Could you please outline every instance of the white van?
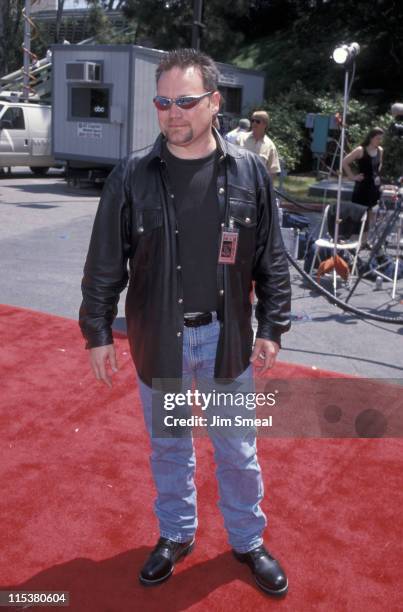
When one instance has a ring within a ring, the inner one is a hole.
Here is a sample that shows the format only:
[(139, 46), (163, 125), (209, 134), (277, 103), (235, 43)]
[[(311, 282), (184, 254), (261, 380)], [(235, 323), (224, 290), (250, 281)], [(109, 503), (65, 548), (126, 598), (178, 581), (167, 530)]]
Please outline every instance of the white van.
[(19, 166), (28, 166), (35, 175), (44, 176), (50, 168), (57, 165), (51, 153), (51, 105), (16, 102), (0, 99), (0, 168)]

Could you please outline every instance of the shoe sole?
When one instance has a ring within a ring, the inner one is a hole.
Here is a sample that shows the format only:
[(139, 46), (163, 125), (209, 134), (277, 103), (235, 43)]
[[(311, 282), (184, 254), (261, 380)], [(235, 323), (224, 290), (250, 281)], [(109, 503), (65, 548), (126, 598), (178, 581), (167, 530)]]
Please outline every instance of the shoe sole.
[[(282, 589), (276, 590), (270, 589), (266, 586), (265, 586), (261, 583), (259, 581), (256, 575), (252, 572), (255, 577), (255, 581), (259, 588), (269, 595), (276, 597), (281, 597), (286, 595), (288, 591), (288, 579), (286, 584)], [(242, 563), (248, 563), (243, 559), (239, 557), (236, 551), (232, 551), (236, 559)]]
[(195, 544), (195, 540), (193, 540), (187, 548), (183, 549), (179, 555), (175, 558), (173, 566), (170, 572), (164, 576), (158, 579), (154, 580), (148, 580), (144, 578), (139, 573), (139, 580), (142, 585), (147, 586), (156, 586), (160, 584), (170, 578), (173, 573), (176, 562), (182, 559), (193, 551)]

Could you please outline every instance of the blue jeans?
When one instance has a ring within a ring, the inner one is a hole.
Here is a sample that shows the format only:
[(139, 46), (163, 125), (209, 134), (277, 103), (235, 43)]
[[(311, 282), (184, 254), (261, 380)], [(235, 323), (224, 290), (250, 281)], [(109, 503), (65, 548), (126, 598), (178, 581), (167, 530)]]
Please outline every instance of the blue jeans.
[[(257, 460), (256, 443), (256, 432), (251, 430), (244, 435), (236, 437), (224, 435), (213, 428), (208, 428), (208, 434), (213, 445), (219, 491), (219, 507), (223, 516), (230, 546), (241, 554), (259, 546), (263, 543), (262, 533), (267, 524), (266, 517), (259, 506), (264, 492), (261, 470)], [(139, 387), (143, 408), (145, 423), (150, 436), (152, 450), (150, 461), (157, 494), (154, 509), (159, 522), (161, 536), (179, 542), (186, 542), (194, 537), (197, 526), (197, 497), (194, 479), (196, 462), (192, 436), (156, 438), (152, 436), (152, 390), (141, 381), (138, 376)], [(194, 328), (184, 326), (183, 339), (183, 380), (194, 379), (196, 386), (199, 379), (213, 379), (214, 367), (220, 324), (216, 319), (211, 324)], [(251, 365), (236, 381), (246, 381), (253, 386), (253, 371)]]

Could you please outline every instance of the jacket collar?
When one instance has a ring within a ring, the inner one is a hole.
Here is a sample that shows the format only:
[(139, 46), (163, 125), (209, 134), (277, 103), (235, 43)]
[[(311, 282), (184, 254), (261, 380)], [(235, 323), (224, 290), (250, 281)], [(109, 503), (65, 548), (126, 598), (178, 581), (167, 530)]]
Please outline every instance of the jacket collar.
[[(245, 156), (243, 150), (239, 147), (228, 142), (223, 138), (216, 128), (212, 127), (212, 131), (217, 143), (217, 147), (221, 157), (226, 158), (226, 157), (241, 158)], [(149, 163), (155, 160), (162, 161), (162, 149), (165, 138), (160, 132), (151, 150), (147, 155)]]

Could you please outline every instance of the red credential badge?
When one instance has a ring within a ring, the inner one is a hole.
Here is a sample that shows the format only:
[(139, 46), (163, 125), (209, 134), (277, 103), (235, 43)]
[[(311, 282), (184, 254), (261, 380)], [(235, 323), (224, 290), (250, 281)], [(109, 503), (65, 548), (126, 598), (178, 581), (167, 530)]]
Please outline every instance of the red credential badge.
[(224, 227), (222, 231), (221, 236), (218, 263), (223, 264), (235, 264), (238, 244), (239, 233), (237, 229)]

